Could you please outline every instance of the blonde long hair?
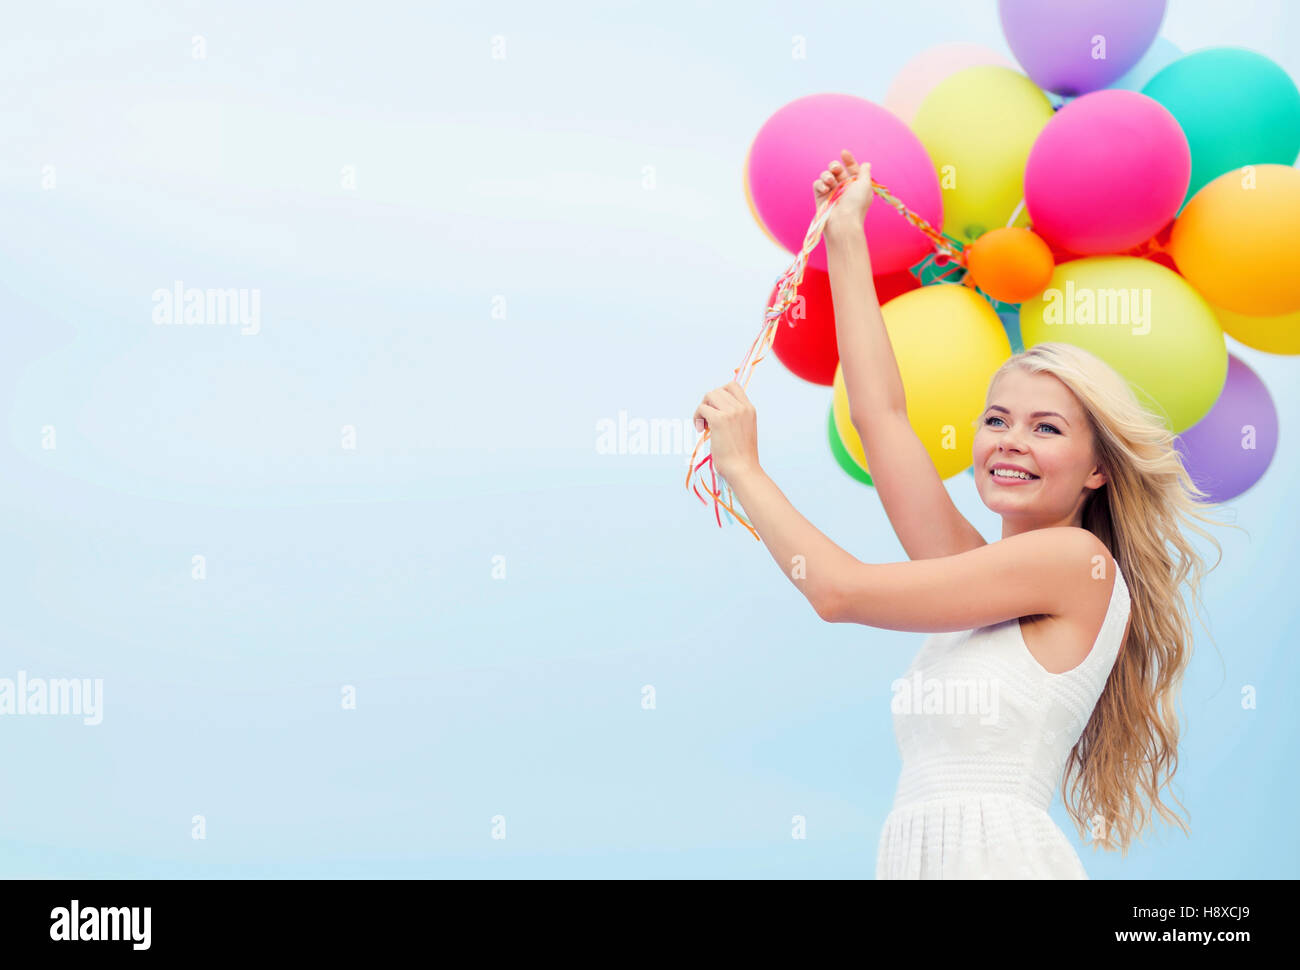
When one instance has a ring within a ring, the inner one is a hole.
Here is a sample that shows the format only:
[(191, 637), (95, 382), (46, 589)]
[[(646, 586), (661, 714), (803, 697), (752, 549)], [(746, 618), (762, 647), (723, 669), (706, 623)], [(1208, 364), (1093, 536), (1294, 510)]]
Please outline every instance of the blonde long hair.
[(1219, 553), (1212, 570), (1222, 561), (1222, 545), (1200, 524), (1225, 525), (1204, 513), (1215, 506), (1192, 481), (1174, 444), (1175, 436), (1155, 412), (1142, 405), (1126, 380), (1094, 354), (1070, 344), (1048, 342), (1009, 358), (995, 374), (993, 381), (1012, 367), (1053, 375), (1074, 393), (1085, 411), (1094, 435), (1096, 456), (1108, 480), (1085, 500), (1081, 525), (1104, 542), (1127, 579), (1131, 600), (1130, 630), (1096, 706), (1064, 769), (1063, 789), (1067, 811), (1084, 839), (1086, 822), (1099, 816), (1105, 827), (1092, 842), (1126, 855), (1131, 843), (1157, 815), (1189, 832), (1187, 825), (1159, 797), (1177, 769), (1180, 726), (1176, 707), (1182, 678), (1190, 657), (1192, 631), (1180, 587), (1184, 582), (1197, 600), (1207, 565), (1183, 533), (1186, 528), (1209, 540)]

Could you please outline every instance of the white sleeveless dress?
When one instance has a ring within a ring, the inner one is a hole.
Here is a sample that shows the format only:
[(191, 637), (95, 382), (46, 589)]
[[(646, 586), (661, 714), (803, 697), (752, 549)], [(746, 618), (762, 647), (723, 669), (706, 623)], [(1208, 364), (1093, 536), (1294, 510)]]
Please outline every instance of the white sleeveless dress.
[(895, 681), (892, 703), (895, 732), (903, 764), (892, 810), (885, 820), (878, 847), (876, 879), (1088, 878), (1077, 853), (1048, 813), (1070, 753), (1085, 727), (1116, 660), (1130, 610), (1129, 590), (1116, 562), (1114, 583), (1106, 617), (1092, 649), (1080, 665), (1062, 674), (1048, 673), (1028, 651), (1017, 619), (969, 631), (935, 634), (927, 639), (901, 681)]

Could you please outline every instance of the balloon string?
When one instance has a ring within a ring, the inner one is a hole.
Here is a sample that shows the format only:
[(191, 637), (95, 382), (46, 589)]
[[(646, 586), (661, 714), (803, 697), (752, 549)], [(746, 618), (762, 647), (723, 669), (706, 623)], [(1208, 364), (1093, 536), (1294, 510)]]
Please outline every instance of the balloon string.
[(1025, 205), (1025, 200), (1022, 198), (1017, 205), (1006, 225), (1006, 229), (1012, 227), (1019, 216)]
[[(852, 174), (820, 204), (808, 229), (801, 249), (785, 272), (777, 281), (775, 302), (765, 310), (763, 326), (740, 364), (733, 372), (736, 381), (746, 390), (755, 368), (772, 346), (781, 317), (795, 303), (798, 287), (802, 284), (808, 259), (820, 241), (829, 214), (846, 189), (861, 176)], [(691, 454), (685, 483), (705, 505), (709, 504), (700, 493), (701, 487), (713, 500), (715, 518), (721, 528), (722, 523), (719, 508), (724, 509), (759, 541), (760, 537), (749, 521), (738, 511), (731, 487), (714, 467), (711, 452), (696, 460), (711, 431), (707, 427), (701, 434)], [(873, 192), (897, 211), (906, 221), (928, 238), (935, 250), (956, 264), (938, 278), (966, 267), (966, 259), (961, 245), (935, 228), (925, 219), (907, 207), (884, 186), (873, 178), (871, 184)], [(708, 464), (708, 478), (706, 483), (702, 469)]]
[(964, 252), (959, 244), (934, 227), (922, 217), (908, 208), (884, 186), (872, 179), (872, 190), (894, 208), (912, 225), (929, 238), (934, 248), (940, 253), (947, 256), (964, 269), (966, 265)]

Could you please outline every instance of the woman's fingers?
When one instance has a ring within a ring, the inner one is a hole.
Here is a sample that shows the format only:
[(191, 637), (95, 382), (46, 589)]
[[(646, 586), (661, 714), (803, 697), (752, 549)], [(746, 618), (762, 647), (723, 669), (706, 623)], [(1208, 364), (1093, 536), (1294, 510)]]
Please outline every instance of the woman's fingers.
[(713, 419), (717, 417), (721, 412), (707, 404), (702, 403), (697, 409), (694, 416), (694, 423), (697, 430), (701, 432), (712, 425)]
[(707, 426), (707, 416), (703, 413), (708, 406), (702, 402), (697, 408), (693, 415), (693, 422), (696, 429), (701, 432), (705, 430)]
[(723, 390), (730, 394), (739, 402), (743, 404), (751, 404), (742, 385), (737, 381), (734, 380), (726, 385)]
[(849, 149), (843, 149), (841, 154), (850, 176), (856, 176), (867, 175), (869, 178), (870, 166), (870, 162), (859, 163)]
[(729, 385), (711, 390), (705, 394), (701, 404), (694, 413), (696, 417), (702, 416), (707, 420), (712, 416), (724, 415), (732, 412), (735, 408), (739, 399), (731, 390), (733, 386), (743, 395), (743, 391), (735, 381)]
[(731, 406), (734, 402), (734, 399), (726, 387), (712, 389), (704, 396), (704, 403), (709, 405), (718, 411), (724, 413), (730, 410)]
[(851, 152), (846, 149), (841, 152), (842, 160), (832, 160), (814, 183), (814, 190), (819, 193), (823, 193), (831, 191), (849, 178), (858, 174), (858, 165)]
[(842, 150), (843, 164), (839, 161), (833, 161), (828, 165), (828, 172), (823, 175), (833, 174), (835, 185), (858, 175), (859, 165), (848, 150)]

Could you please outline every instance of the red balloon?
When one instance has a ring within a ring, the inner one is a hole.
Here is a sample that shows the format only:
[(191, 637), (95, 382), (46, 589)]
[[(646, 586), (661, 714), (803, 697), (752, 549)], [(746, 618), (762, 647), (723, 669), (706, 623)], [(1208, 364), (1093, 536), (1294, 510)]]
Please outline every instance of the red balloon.
[[(1179, 272), (1176, 264), (1167, 251), (1174, 224), (1172, 220), (1150, 240), (1129, 250), (1126, 254), (1153, 261), (1177, 273)], [(1049, 245), (1055, 265), (1079, 259), (1080, 255), (1050, 244)]]
[(1156, 251), (1149, 254), (1145, 257), (1178, 273), (1177, 265), (1167, 251), (1172, 234), (1174, 220), (1171, 220), (1154, 238)]
[[(812, 383), (829, 387), (833, 385), (834, 374), (839, 361), (832, 295), (828, 273), (809, 267), (805, 268), (804, 277), (797, 293), (795, 303), (785, 311), (778, 324), (773, 344), (773, 353), (795, 375)], [(920, 284), (907, 270), (874, 276), (876, 292), (881, 306), (904, 292), (919, 288)], [(775, 284), (765, 304), (770, 307), (776, 302), (777, 294)]]
[(1049, 242), (1049, 246), (1055, 266), (1066, 262), (1070, 262), (1081, 258), (1079, 254), (1074, 253)]
[(874, 281), (879, 303), (882, 307), (896, 297), (912, 290), (920, 288), (920, 283), (909, 271), (904, 270), (887, 274), (874, 276)]

